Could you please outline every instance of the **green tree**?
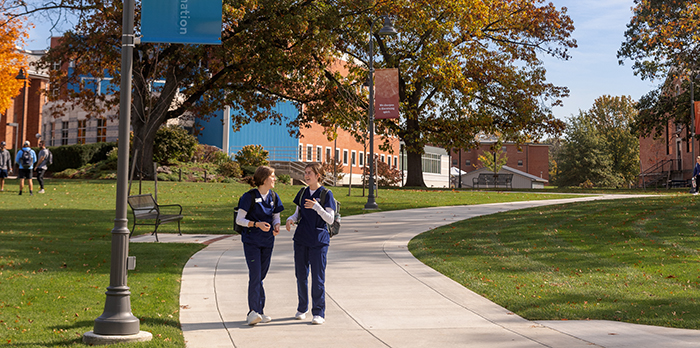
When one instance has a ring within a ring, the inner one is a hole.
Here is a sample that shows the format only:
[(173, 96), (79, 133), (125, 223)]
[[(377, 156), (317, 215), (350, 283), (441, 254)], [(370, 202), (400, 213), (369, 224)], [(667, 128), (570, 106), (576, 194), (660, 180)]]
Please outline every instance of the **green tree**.
[(639, 142), (637, 137), (631, 130), (631, 123), (637, 113), (634, 102), (629, 96), (615, 97), (605, 95), (596, 99), (592, 107), (587, 111), (580, 111), (578, 116), (571, 118), (567, 124), (567, 129), (560, 149), (554, 153), (557, 170), (553, 179), (559, 186), (573, 186), (589, 181), (596, 186), (613, 187), (636, 181), (639, 170)]
[(481, 164), (495, 174), (499, 172), (503, 166), (507, 163), (508, 158), (501, 148), (501, 142), (499, 142), (486, 155), (479, 155), (478, 159)]
[(578, 116), (573, 117), (568, 120), (564, 140), (558, 160), (559, 172), (555, 183), (560, 186), (577, 186), (587, 181), (592, 182), (594, 186), (607, 187), (613, 187), (621, 184), (621, 178), (612, 171), (612, 159), (607, 150), (606, 140), (598, 130), (592, 119), (585, 112), (580, 111)]
[[(376, 68), (399, 68), (400, 120), (380, 120), (377, 127), (380, 133), (397, 135), (405, 142), (407, 153), (407, 186), (425, 186), (422, 174), (422, 156), (424, 145), (430, 143), (449, 148), (464, 148), (475, 147), (477, 133), (500, 134), (506, 141), (522, 141), (529, 137), (537, 139), (548, 133), (556, 133), (563, 128), (563, 123), (553, 117), (549, 108), (560, 103), (560, 98), (568, 94), (567, 88), (554, 86), (546, 81), (544, 66), (537, 54), (547, 54), (563, 59), (568, 59), (567, 49), (577, 46), (570, 36), (573, 29), (572, 21), (566, 14), (566, 10), (540, 0), (498, 0), (486, 2), (474, 0), (464, 1), (431, 0), (421, 1), (400, 0), (378, 4), (371, 16), (363, 16), (346, 20), (349, 28), (365, 28), (379, 14), (390, 14), (400, 35), (393, 38), (384, 38), (377, 34), (379, 27), (374, 30), (377, 51)], [(366, 30), (360, 34), (349, 35), (342, 48), (344, 52), (362, 62), (368, 62)], [(365, 81), (366, 67), (356, 67), (353, 71), (357, 81)]]

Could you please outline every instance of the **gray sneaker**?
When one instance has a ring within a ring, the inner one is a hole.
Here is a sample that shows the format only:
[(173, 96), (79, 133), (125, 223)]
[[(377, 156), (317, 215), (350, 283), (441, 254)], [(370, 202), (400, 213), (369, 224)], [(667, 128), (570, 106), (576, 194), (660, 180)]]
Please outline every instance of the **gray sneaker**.
[(251, 326), (252, 326), (262, 321), (262, 316), (254, 311), (250, 311), (250, 312), (247, 317), (247, 324)]

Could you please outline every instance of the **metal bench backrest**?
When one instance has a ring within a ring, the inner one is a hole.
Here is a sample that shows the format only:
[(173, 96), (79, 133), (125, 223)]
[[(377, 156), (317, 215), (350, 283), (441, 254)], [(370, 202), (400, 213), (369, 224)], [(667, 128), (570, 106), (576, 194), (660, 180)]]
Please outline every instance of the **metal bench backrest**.
[(150, 194), (144, 194), (140, 195), (128, 196), (128, 202), (133, 211), (135, 216), (146, 215), (158, 213), (158, 207), (152, 195)]

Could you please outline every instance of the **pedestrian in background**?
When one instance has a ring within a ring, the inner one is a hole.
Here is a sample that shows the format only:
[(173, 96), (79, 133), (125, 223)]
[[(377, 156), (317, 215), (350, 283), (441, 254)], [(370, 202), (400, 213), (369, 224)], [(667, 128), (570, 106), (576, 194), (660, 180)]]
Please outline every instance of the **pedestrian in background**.
[(699, 183), (700, 177), (700, 156), (697, 156), (695, 165), (694, 166), (692, 177), (692, 180), (693, 194), (697, 195), (698, 193), (698, 185), (700, 185), (700, 181)]
[[(332, 192), (321, 185), (320, 181), (325, 175), (324, 170), (318, 162), (306, 165), (304, 177), (309, 187), (302, 188), (295, 197), (294, 202), (297, 206), (295, 213), (286, 220), (286, 228), (289, 232), (293, 223), (298, 224), (294, 234), (294, 258), (298, 295), (298, 306), (295, 318), (299, 320), (305, 319), (309, 304), (309, 298), (308, 279), (310, 270), (312, 282), (311, 293), (312, 302), (311, 311), (313, 316), (312, 324), (323, 324), (325, 320), (325, 273), (330, 235), (326, 224), (333, 224), (335, 216), (334, 212), (336, 208)], [(325, 200), (320, 199), (325, 190)]]
[(37, 160), (36, 153), (30, 147), (30, 142), (25, 140), (24, 146), (21, 150), (17, 152), (15, 159), (15, 163), (19, 164), (18, 177), (20, 181), (20, 186), (19, 195), (22, 195), (23, 190), (24, 186), (24, 180), (28, 178), (28, 184), (30, 193), (33, 197), (33, 184), (32, 179), (33, 175), (32, 171)]
[(271, 317), (264, 314), (265, 298), (265, 292), (263, 286), (263, 282), (269, 270), (275, 237), (280, 232), (280, 212), (285, 209), (278, 195), (273, 190), (276, 180), (274, 169), (268, 166), (259, 166), (248, 184), (257, 188), (244, 193), (239, 200), (236, 223), (244, 228), (241, 239), (249, 272), (248, 293), (248, 301), (249, 311), (247, 315), (247, 324), (251, 326), (261, 322), (266, 323), (272, 321)]
[(36, 165), (36, 174), (37, 180), (40, 185), (40, 189), (39, 193), (45, 193), (44, 186), (44, 175), (49, 165), (53, 163), (53, 156), (50, 150), (45, 147), (44, 141), (40, 141), (39, 145), (41, 149), (38, 155), (39, 158)]
[(5, 180), (8, 176), (8, 172), (10, 174), (12, 173), (12, 169), (11, 156), (8, 150), (6, 150), (6, 142), (2, 141), (0, 144), (0, 192), (4, 192), (5, 188)]

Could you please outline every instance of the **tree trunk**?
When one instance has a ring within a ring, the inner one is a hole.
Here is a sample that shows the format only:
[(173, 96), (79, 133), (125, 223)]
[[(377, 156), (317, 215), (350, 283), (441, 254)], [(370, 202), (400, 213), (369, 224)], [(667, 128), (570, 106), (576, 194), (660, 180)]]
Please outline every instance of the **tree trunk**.
[(416, 152), (410, 150), (411, 146), (407, 146), (408, 149), (407, 154), (407, 174), (405, 186), (418, 187), (426, 187), (426, 184), (424, 183), (422, 171), (422, 153)]

